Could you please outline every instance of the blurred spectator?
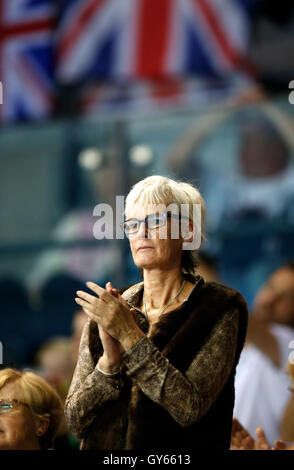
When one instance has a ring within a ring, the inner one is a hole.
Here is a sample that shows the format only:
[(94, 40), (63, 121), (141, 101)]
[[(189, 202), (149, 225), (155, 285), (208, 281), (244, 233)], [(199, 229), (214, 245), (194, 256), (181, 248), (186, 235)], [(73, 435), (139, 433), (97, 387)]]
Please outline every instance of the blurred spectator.
[[(79, 352), (79, 346), (83, 328), (87, 320), (87, 315), (81, 310), (76, 310), (72, 320), (72, 337), (54, 337), (45, 342), (40, 348), (35, 358), (39, 372), (56, 390), (64, 403), (76, 364)], [(60, 450), (69, 449), (79, 449), (79, 441), (68, 431), (64, 418), (55, 442), (55, 448)]]
[[(32, 294), (39, 292), (51, 277), (61, 275), (85, 282), (92, 278), (103, 285), (109, 278), (113, 277), (113, 273), (119, 265), (120, 257), (119, 247), (110, 241), (115, 237), (114, 219), (115, 220), (116, 197), (121, 189), (119, 182), (120, 173), (116, 159), (115, 143), (106, 153), (96, 147), (83, 149), (72, 162), (70, 169), (75, 172), (75, 179), (69, 182), (71, 186), (72, 200), (69, 201), (73, 207), (60, 219), (50, 235), (51, 240), (57, 243), (57, 247), (44, 250), (40, 255), (26, 280), (29, 289)], [(106, 221), (103, 232), (104, 239), (95, 239), (94, 232), (94, 226), (100, 216)], [(105, 211), (94, 216), (93, 211), (98, 203), (108, 204), (112, 211)], [(59, 243), (69, 244), (67, 248), (58, 247)]]
[(290, 399), (289, 384), (289, 378), (286, 371), (289, 355), (289, 343), (294, 337), (294, 262), (289, 262), (274, 272), (257, 294), (253, 310), (249, 320), (246, 343), (236, 372), (235, 389), (235, 402), (234, 415), (248, 430), (252, 435), (258, 426), (262, 426), (267, 432), (268, 439), (272, 446), (274, 439), (280, 438), (280, 427), (286, 406)]
[[(67, 337), (53, 337), (43, 344), (36, 355), (36, 363), (40, 375), (46, 379), (51, 386), (53, 386), (59, 395), (63, 404), (67, 395), (76, 363), (75, 362), (75, 357), (73, 353), (72, 342), (71, 338)], [(64, 416), (63, 417), (59, 431), (56, 437), (55, 444), (55, 449), (78, 449), (79, 445), (79, 441), (70, 433), (68, 431)], [(75, 316), (74, 318), (78, 325), (82, 321)]]
[(37, 352), (35, 357), (35, 361), (37, 368), (42, 376), (56, 389), (63, 401), (65, 400), (76, 364), (79, 352), (80, 341), (84, 325), (87, 321), (87, 315), (81, 310), (79, 309), (74, 312), (71, 325), (72, 329), (72, 333), (71, 337), (63, 336), (56, 336), (49, 339), (43, 343)]
[(0, 371), (0, 450), (33, 450), (48, 449), (52, 448), (53, 442), (63, 418), (63, 408), (62, 403), (58, 395), (50, 385), (42, 378), (31, 372), (14, 370), (16, 369), (6, 368)]
[[(51, 277), (61, 274), (84, 281), (91, 279), (96, 279), (100, 282), (105, 282), (110, 276), (117, 265), (119, 253), (115, 246), (106, 246), (101, 244), (101, 241), (97, 240), (93, 246), (80, 246), (65, 248), (54, 248), (46, 250), (39, 257), (33, 269), (28, 275), (26, 282), (32, 295), (36, 295)], [(72, 242), (82, 240), (95, 242), (93, 231), (94, 224), (96, 221), (92, 214), (92, 210), (76, 210), (70, 212), (62, 219), (54, 230), (52, 235), (52, 239), (57, 242)]]
[(70, 339), (66, 337), (55, 337), (50, 339), (42, 345), (38, 352), (36, 357), (37, 365), (41, 375), (56, 389), (63, 401), (65, 400), (72, 377), (74, 369), (74, 364), (72, 355), (72, 351)]
[(21, 366), (25, 365), (29, 355), (34, 336), (34, 328), (30, 321), (32, 313), (29, 304), (26, 291), (23, 285), (17, 279), (7, 278), (0, 279), (0, 291), (1, 305), (0, 322), (1, 326), (0, 333), (0, 340), (3, 346), (3, 353), (5, 364), (12, 366)]
[[(238, 102), (234, 107), (208, 113), (199, 121), (176, 143), (167, 156), (167, 161), (170, 168), (181, 177), (194, 175), (199, 181), (207, 202), (207, 222), (209, 228), (215, 229), (224, 227), (224, 221), (232, 221), (240, 219), (273, 218), (283, 216), (294, 222), (293, 204), (294, 196), (294, 168), (291, 158), (294, 145), (294, 121), (293, 116), (282, 111), (277, 107), (261, 99), (259, 104), (244, 111), (240, 110)], [(233, 116), (239, 118), (240, 134), (239, 158), (237, 164), (237, 170), (215, 170), (195, 161), (195, 153), (201, 145), (216, 128)]]
[(76, 290), (77, 290), (83, 287), (83, 283), (77, 279), (71, 276), (63, 274), (59, 274), (48, 279), (39, 293), (38, 303), (36, 304), (34, 330), (35, 328), (35, 337), (38, 338), (37, 344), (39, 345), (51, 338), (57, 336), (65, 336), (69, 337), (71, 333), (71, 324), (73, 312), (76, 308), (74, 300)]
[(222, 216), (228, 219), (268, 219), (284, 215), (291, 209), (294, 196), (294, 168), (290, 161), (289, 149), (284, 140), (273, 124), (266, 119), (259, 116), (252, 116), (249, 114), (241, 123), (241, 135), (239, 157), (239, 163), (240, 169), (239, 173), (228, 175), (226, 181), (225, 198)]

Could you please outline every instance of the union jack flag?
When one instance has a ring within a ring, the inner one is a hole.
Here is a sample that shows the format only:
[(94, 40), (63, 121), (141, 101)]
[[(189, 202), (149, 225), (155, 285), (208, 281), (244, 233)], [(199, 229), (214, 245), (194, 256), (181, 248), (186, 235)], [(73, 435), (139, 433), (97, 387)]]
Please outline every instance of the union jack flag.
[(95, 115), (98, 113), (108, 114), (121, 118), (136, 113), (136, 115), (145, 114), (149, 112), (164, 111), (171, 109), (194, 109), (204, 107), (215, 106), (219, 102), (223, 106), (233, 104), (241, 93), (248, 89), (253, 85), (252, 81), (242, 76), (235, 76), (230, 80), (210, 80), (191, 77), (184, 79), (146, 80), (141, 80), (134, 82), (113, 83), (101, 82), (89, 84), (82, 89), (78, 101), (79, 105), (77, 111), (80, 114), (88, 116)]
[(0, 80), (3, 86), (3, 103), (0, 107), (0, 121), (6, 122), (20, 121), (47, 117), (53, 108), (55, 96), (54, 81), (54, 70), (53, 53), (54, 49), (53, 34), (55, 26), (55, 20), (56, 12), (53, 0), (0, 0)]
[(94, 78), (120, 80), (130, 79), (176, 77), (195, 75), (206, 77), (223, 77), (237, 70), (247, 74), (253, 72), (246, 59), (246, 53), (250, 28), (250, 18), (248, 4), (254, 0), (61, 0), (62, 6), (58, 35), (57, 56), (57, 76), (60, 82), (66, 84)]

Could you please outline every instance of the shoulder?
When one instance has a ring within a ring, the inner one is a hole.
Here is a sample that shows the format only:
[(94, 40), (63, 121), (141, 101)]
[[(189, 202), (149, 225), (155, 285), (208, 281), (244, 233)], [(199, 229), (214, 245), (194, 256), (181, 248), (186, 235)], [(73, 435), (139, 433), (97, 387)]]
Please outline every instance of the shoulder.
[[(207, 318), (214, 319), (214, 323), (220, 323), (228, 321), (233, 322), (238, 325), (240, 335), (245, 337), (247, 329), (248, 319), (248, 309), (246, 301), (241, 293), (232, 288), (219, 283), (210, 281), (211, 282), (204, 282), (201, 289), (199, 301), (202, 310)], [(197, 304), (196, 299), (195, 300), (195, 304)]]
[(241, 293), (234, 289), (216, 282), (208, 282), (203, 286), (209, 294), (210, 301), (215, 308), (220, 308), (222, 318), (221, 322), (228, 327), (230, 325), (236, 327), (236, 333), (238, 336), (238, 356), (240, 353), (245, 341), (248, 323), (248, 309), (246, 300)]
[(202, 289), (205, 296), (209, 298), (211, 303), (218, 302), (219, 306), (223, 306), (226, 308), (230, 307), (230, 309), (234, 308), (247, 310), (247, 304), (245, 299), (241, 293), (234, 289), (217, 282), (205, 282)]

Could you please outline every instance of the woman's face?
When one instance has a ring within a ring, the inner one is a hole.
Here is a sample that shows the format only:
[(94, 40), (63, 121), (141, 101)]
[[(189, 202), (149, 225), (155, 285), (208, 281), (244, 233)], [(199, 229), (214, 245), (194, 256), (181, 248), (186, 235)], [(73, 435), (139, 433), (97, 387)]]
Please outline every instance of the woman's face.
[[(39, 449), (39, 442), (37, 436), (37, 429), (36, 422), (31, 411), (27, 406), (21, 405), (17, 405), (16, 407), (5, 413), (0, 413), (0, 450), (30, 450)], [(19, 388), (17, 382), (9, 382), (0, 389), (0, 401), (15, 399), (21, 400)]]
[[(179, 236), (177, 239), (171, 238), (171, 223), (179, 223), (178, 220), (167, 218), (166, 225), (148, 231), (144, 223), (141, 223), (138, 232), (134, 233), (129, 236), (130, 245), (134, 261), (137, 266), (142, 269), (155, 269), (168, 270), (180, 267), (181, 266), (182, 246), (181, 230), (179, 230)], [(151, 208), (147, 206), (136, 205), (129, 211), (127, 219), (137, 219), (142, 220), (148, 215), (152, 213), (154, 214), (154, 207)]]

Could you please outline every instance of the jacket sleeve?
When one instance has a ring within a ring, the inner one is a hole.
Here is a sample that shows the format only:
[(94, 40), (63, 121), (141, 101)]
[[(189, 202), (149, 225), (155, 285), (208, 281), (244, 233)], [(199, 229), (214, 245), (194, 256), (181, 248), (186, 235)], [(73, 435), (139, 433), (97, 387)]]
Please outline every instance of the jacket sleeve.
[[(79, 353), (79, 357), (65, 403), (65, 416), (68, 427), (70, 431), (79, 438), (83, 438), (88, 429), (106, 403), (113, 400), (117, 400), (123, 385), (120, 374), (110, 377), (103, 374), (98, 370), (97, 365), (99, 354), (94, 358), (90, 346), (91, 323), (90, 319), (85, 325), (81, 339)], [(98, 348), (101, 344), (97, 331), (97, 341), (95, 347)]]
[(217, 398), (228, 379), (235, 361), (238, 332), (238, 323), (239, 313), (237, 309), (225, 314), (214, 327), (210, 335), (193, 360), (185, 374), (183, 374), (173, 367), (168, 361), (146, 336), (142, 338), (129, 350), (124, 353), (123, 358), (127, 369), (126, 373), (133, 383), (137, 385), (141, 390), (145, 394), (152, 400), (163, 407), (172, 417), (178, 423), (183, 426), (188, 426), (194, 423), (202, 417)]

